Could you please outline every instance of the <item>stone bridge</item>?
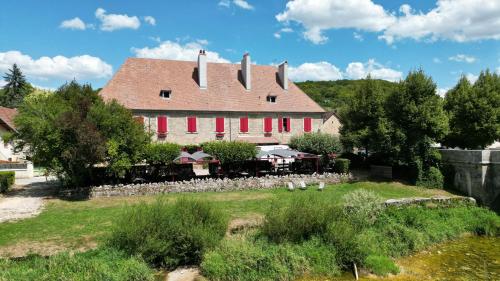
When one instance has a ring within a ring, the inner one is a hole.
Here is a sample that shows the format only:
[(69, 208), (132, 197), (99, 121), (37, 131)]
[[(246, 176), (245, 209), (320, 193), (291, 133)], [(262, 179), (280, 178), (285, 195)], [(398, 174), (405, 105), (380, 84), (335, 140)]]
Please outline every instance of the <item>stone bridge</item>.
[(448, 170), (450, 183), (454, 188), (462, 193), (475, 198), (480, 204), (488, 206), (499, 214), (500, 212), (500, 150), (458, 150), (444, 149), (439, 151), (441, 152), (443, 164), (448, 167), (444, 170)]

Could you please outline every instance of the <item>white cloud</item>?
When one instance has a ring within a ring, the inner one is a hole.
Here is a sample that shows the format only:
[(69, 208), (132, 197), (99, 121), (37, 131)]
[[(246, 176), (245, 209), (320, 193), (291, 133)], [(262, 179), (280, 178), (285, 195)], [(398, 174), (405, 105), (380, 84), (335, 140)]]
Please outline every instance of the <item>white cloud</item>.
[(284, 27), (286, 28), (282, 28), (278, 31), (273, 34), (274, 37), (278, 39), (282, 38), (281, 37), (281, 33), (292, 33), (293, 31), (293, 29), (289, 27)]
[(231, 3), (240, 8), (247, 10), (254, 10), (254, 7), (245, 0), (232, 0), (234, 1), (226, 0), (222, 0), (218, 2), (218, 6), (229, 8), (231, 5)]
[(361, 79), (365, 78), (369, 75), (375, 79), (381, 79), (391, 81), (397, 81), (401, 79), (403, 75), (402, 72), (386, 67), (378, 63), (375, 60), (371, 59), (365, 63), (357, 62), (353, 62), (348, 65), (346, 69), (346, 76), (352, 79)]
[(153, 26), (157, 25), (156, 24), (156, 19), (154, 17), (150, 16), (145, 16), (144, 19), (145, 22)]
[(457, 55), (449, 57), (449, 60), (452, 61), (459, 62), (474, 63), (476, 60), (476, 58), (472, 56), (470, 56), (463, 54), (457, 54)]
[(385, 40), (389, 43), (405, 38), (411, 38), (416, 40), (427, 39), (434, 41), (439, 39), (443, 39), (460, 42), (473, 41), (488, 39), (500, 40), (500, 22), (499, 18), (500, 10), (500, 2), (489, 0), (438, 0), (435, 8), (425, 13), (420, 12), (414, 13), (409, 5), (403, 5), (400, 9), (404, 15), (398, 18), (396, 22), (388, 27), (380, 38)]
[(75, 18), (67, 20), (65, 20), (60, 24), (60, 28), (76, 30), (84, 30), (88, 27), (87, 26), (79, 17), (75, 17)]
[(276, 15), (276, 19), (280, 22), (286, 22), (293, 21), (299, 23), (305, 28), (304, 37), (316, 44), (324, 43), (328, 39), (322, 32), (332, 29), (352, 28), (363, 31), (382, 33), (379, 38), (391, 44), (395, 41), (407, 38), (426, 41), (447, 40), (459, 42), (465, 42), (491, 39), (500, 41), (500, 1), (484, 0), (437, 0), (434, 8), (426, 12), (416, 11), (408, 4), (400, 5), (399, 14), (386, 10), (383, 6), (376, 4), (371, 0), (292, 0), (287, 3), (284, 11)]
[(434, 57), (433, 60), (434, 63), (438, 64), (442, 63), (441, 59), (440, 59), (436, 57)]
[(357, 40), (361, 42), (365, 40), (364, 39), (362, 35), (356, 32), (353, 32), (353, 37)]
[(0, 87), (2, 87), (6, 85), (8, 83), (4, 80), (0, 80)]
[[(196, 61), (200, 49), (204, 49), (208, 42), (205, 40), (200, 40), (187, 43), (183, 45), (183, 44), (176, 42), (166, 40), (156, 47), (132, 48), (132, 52), (138, 57), (145, 58), (151, 58), (168, 59), (177, 60)], [(222, 62), (226, 63), (230, 61), (222, 57), (221, 57), (219, 53), (211, 51), (206, 51), (208, 61), (213, 62)]]
[(497, 74), (499, 74), (500, 76), (500, 68), (499, 66), (496, 70)]
[(471, 73), (468, 73), (465, 75), (467, 79), (468, 79), (471, 84), (472, 82), (472, 84), (476, 82), (479, 76), (477, 75), (475, 75)]
[(436, 94), (440, 95), (439, 96), (444, 98), (446, 94), (450, 89), (448, 88), (437, 88), (436, 90)]
[(112, 31), (120, 29), (138, 29), (140, 26), (140, 22), (138, 16), (129, 16), (125, 14), (121, 15), (122, 14), (106, 14), (105, 10), (101, 8), (98, 8), (95, 13), (96, 18), (98, 18), (101, 22), (100, 29), (104, 31)]
[(230, 6), (230, 1), (228, 0), (223, 0), (219, 1), (218, 5), (224, 7), (229, 8)]
[(18, 51), (9, 51), (5, 52), (0, 52), (0, 72), (6, 72), (15, 63), (20, 67), (24, 74), (31, 78), (40, 80), (57, 79), (63, 79), (67, 80), (76, 79), (93, 79), (106, 78), (112, 76), (112, 66), (99, 58), (88, 55), (77, 56), (73, 57), (67, 57), (59, 55), (54, 57), (48, 57), (46, 56), (35, 59)]
[(279, 22), (287, 22), (294, 21), (303, 25), (305, 29), (303, 34), (306, 39), (316, 44), (320, 44), (326, 42), (328, 38), (322, 32), (329, 29), (353, 28), (361, 30), (378, 32), (384, 30), (395, 21), (395, 17), (391, 14), (384, 10), (382, 6), (374, 3), (370, 0), (352, 0), (348, 1), (340, 0), (292, 0), (287, 3), (285, 11), (277, 15), (276, 18)]
[(335, 80), (342, 79), (342, 73), (336, 66), (324, 61), (320, 62), (312, 63), (304, 63), (297, 67), (289, 66), (289, 78), (294, 81), (304, 81), (309, 80), (313, 81), (324, 80)]

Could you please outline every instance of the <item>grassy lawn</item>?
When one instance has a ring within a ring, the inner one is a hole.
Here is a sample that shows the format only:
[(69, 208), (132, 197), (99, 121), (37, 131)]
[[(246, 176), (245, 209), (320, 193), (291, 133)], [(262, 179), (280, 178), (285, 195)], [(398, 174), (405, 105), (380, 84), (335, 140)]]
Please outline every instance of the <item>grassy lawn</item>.
[[(115, 218), (120, 215), (123, 209), (132, 204), (143, 201), (152, 201), (158, 196), (142, 196), (99, 198), (83, 201), (65, 201), (57, 199), (48, 200), (44, 211), (37, 217), (16, 222), (0, 224), (0, 256), (23, 255), (30, 251), (42, 254), (49, 254), (63, 249), (82, 250), (94, 247), (105, 238)], [(172, 194), (163, 195), (169, 199), (174, 200), (182, 196), (194, 198), (202, 198), (213, 202), (232, 218), (253, 217), (263, 213), (275, 199), (286, 200), (299, 193), (312, 193), (329, 199), (334, 204), (338, 204), (344, 194), (357, 189), (365, 189), (374, 191), (384, 198), (421, 197), (427, 197), (437, 195), (449, 195), (445, 191), (428, 189), (394, 183), (358, 182), (360, 183), (349, 183), (327, 186), (323, 192), (318, 192), (314, 187), (304, 191), (289, 192), (285, 189), (241, 191), (218, 193), (213, 192), (207, 193)]]

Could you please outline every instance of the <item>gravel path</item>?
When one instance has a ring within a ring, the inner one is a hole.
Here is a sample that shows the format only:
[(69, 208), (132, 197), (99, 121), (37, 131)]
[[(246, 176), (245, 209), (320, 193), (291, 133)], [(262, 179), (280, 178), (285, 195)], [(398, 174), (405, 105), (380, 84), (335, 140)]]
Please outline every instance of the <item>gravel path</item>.
[(43, 199), (52, 195), (55, 182), (53, 181), (46, 181), (45, 177), (36, 177), (31, 179), (26, 179), (16, 180), (16, 183), (12, 191), (10, 191), (2, 197), (0, 197), (0, 223), (32, 217), (37, 215), (42, 211), (44, 203)]

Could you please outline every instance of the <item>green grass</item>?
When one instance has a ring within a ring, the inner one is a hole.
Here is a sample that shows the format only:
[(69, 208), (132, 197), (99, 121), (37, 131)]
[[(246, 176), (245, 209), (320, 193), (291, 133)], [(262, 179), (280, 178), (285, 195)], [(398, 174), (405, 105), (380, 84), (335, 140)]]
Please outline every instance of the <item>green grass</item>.
[[(121, 214), (124, 208), (142, 201), (153, 202), (157, 196), (132, 196), (130, 197), (98, 198), (84, 201), (49, 200), (43, 212), (36, 217), (20, 221), (0, 224), (0, 255), (8, 254), (9, 246), (18, 245), (28, 248), (33, 247), (34, 251), (44, 253), (42, 249), (46, 243), (69, 249), (80, 249), (102, 242), (111, 229), (113, 221)], [(372, 190), (383, 198), (420, 197), (430, 196), (445, 193), (439, 190), (433, 190), (393, 183), (358, 182), (360, 183), (348, 183), (329, 186), (322, 192), (317, 191), (314, 187), (304, 191), (297, 190), (291, 193), (285, 189), (241, 191), (218, 193), (213, 192), (205, 193), (173, 194), (164, 195), (169, 200), (175, 200), (181, 197), (199, 199), (203, 198), (214, 203), (217, 208), (232, 218), (255, 216), (264, 214), (274, 199), (287, 200), (295, 196), (299, 193), (313, 194), (324, 198), (333, 204), (339, 204), (343, 195), (353, 190), (360, 189)]]

